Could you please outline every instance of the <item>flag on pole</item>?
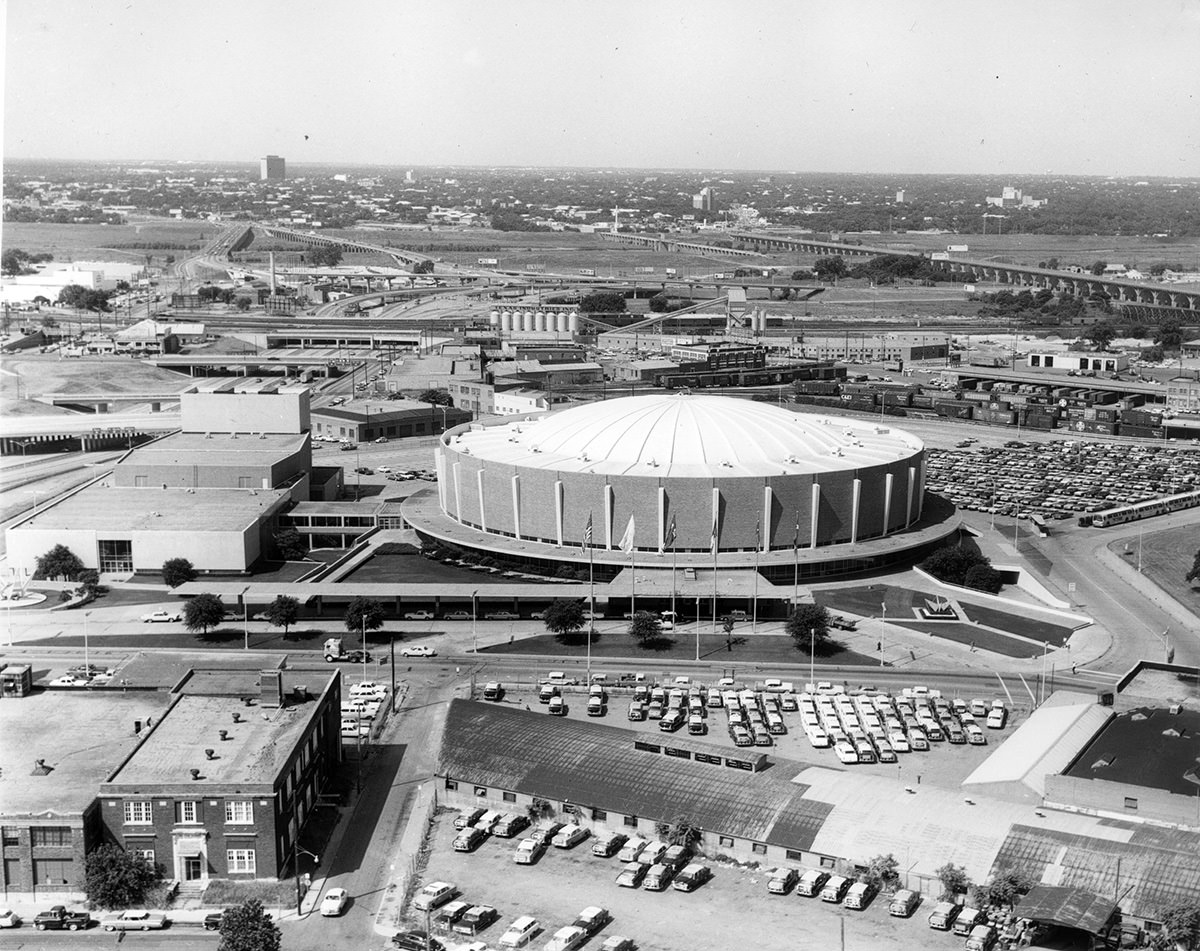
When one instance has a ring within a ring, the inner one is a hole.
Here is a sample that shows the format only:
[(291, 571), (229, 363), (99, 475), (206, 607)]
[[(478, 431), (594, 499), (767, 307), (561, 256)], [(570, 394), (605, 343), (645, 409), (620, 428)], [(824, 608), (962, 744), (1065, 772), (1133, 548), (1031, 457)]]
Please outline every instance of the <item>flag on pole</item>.
[(761, 520), (756, 520), (756, 550), (761, 548)]
[(628, 553), (633, 551), (634, 543), (635, 522), (633, 514), (631, 515), (626, 529), (619, 542), (618, 548), (623, 551)]
[(794, 548), (798, 547), (800, 530), (800, 522), (798, 513), (796, 517), (795, 527), (794, 544)]
[(711, 541), (710, 545), (713, 556), (716, 557), (718, 542), (718, 525), (716, 516), (714, 514), (711, 537)]
[(581, 547), (585, 550), (591, 546), (593, 535), (593, 523), (592, 516), (590, 513), (585, 527), (583, 544)]
[(664, 548), (674, 548), (674, 544), (676, 539), (676, 526), (675, 517), (673, 516), (667, 530), (664, 542)]

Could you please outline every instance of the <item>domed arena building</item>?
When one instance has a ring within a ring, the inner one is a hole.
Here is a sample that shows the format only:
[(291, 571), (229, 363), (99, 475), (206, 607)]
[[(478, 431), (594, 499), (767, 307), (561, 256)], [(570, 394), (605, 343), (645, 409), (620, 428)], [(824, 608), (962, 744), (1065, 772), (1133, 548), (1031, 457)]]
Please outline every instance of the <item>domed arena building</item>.
[(404, 517), (424, 539), (520, 562), (528, 570), (556, 571), (566, 562), (608, 569), (670, 567), (758, 568), (763, 577), (784, 581), (858, 572), (919, 557), (958, 528), (950, 505), (924, 495), (924, 446), (917, 437), (884, 423), (798, 413), (771, 404), (727, 397), (684, 393), (611, 399), (548, 413), (475, 422), (451, 429), (441, 437), (437, 451), (438, 489), (413, 498)]

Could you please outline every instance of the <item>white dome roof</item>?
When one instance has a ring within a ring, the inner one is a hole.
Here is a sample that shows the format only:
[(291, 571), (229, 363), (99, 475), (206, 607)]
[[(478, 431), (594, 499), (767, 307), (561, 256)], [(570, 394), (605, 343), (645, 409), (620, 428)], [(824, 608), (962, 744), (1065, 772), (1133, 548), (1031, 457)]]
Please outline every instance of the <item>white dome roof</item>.
[(544, 469), (661, 477), (724, 477), (838, 471), (888, 463), (913, 455), (924, 447), (918, 438), (888, 426), (864, 421), (797, 413), (771, 404), (722, 396), (675, 394), (611, 399), (551, 413), (532, 421), (517, 422), (466, 432), (452, 446), (480, 458)]

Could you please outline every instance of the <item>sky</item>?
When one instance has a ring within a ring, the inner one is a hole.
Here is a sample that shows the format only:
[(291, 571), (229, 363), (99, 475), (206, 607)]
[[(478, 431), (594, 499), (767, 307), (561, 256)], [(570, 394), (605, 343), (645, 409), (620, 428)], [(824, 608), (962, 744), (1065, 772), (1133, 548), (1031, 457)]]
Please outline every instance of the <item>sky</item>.
[(1200, 0), (821, 0), (661, 0), (187, 0), (6, 0), (3, 156), (25, 158), (253, 161), (267, 152), (283, 155), (290, 164), (640, 167), (840, 172), (1034, 173), (1200, 177)]

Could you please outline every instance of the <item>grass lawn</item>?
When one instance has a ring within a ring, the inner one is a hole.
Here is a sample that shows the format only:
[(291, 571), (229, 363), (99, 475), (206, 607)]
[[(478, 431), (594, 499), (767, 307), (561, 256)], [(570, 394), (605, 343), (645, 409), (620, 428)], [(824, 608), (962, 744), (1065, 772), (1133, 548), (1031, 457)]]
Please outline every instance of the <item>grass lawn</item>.
[(296, 884), (292, 878), (281, 881), (239, 881), (219, 879), (213, 879), (205, 890), (202, 901), (203, 905), (210, 907), (227, 907), (239, 904), (251, 899), (257, 899), (269, 908), (281, 905), (294, 904), (296, 899)]
[(401, 579), (411, 583), (478, 583), (484, 578), (488, 584), (528, 584), (530, 580), (523, 578), (505, 578), (503, 575), (471, 570), (454, 565), (447, 565), (417, 554), (384, 554), (374, 556), (340, 580), (345, 583), (364, 582), (393, 582)]
[[(1187, 525), (1151, 534), (1145, 534), (1141, 540), (1143, 574), (1195, 614), (1200, 617), (1200, 586), (1190, 585), (1183, 579), (1191, 567), (1200, 544), (1200, 529), (1195, 525)], [(1114, 542), (1109, 547), (1114, 554), (1123, 558), (1136, 568), (1138, 543), (1135, 539), (1130, 545), (1130, 552), (1125, 552), (1125, 542)]]
[(932, 600), (936, 596), (888, 585), (870, 585), (866, 586), (814, 591), (815, 602), (835, 613), (842, 611), (865, 617), (880, 617), (881, 605), (886, 604), (888, 617), (898, 619), (914, 617), (914, 609), (926, 606), (926, 600)]
[(1023, 617), (995, 609), (967, 603), (960, 603), (961, 610), (969, 620), (1010, 633), (1059, 646), (1065, 643), (1074, 629), (1035, 618)]
[(1007, 636), (1001, 633), (969, 624), (952, 622), (906, 622), (897, 622), (899, 626), (962, 644), (972, 645), (978, 648), (1010, 657), (1019, 658), (1037, 657), (1039, 653), (1036, 646)]
[[(207, 222), (154, 219), (137, 221), (123, 225), (3, 222), (2, 239), (5, 247), (18, 247), (31, 252), (51, 252), (56, 262), (67, 262), (75, 260), (111, 260), (141, 262), (148, 253), (161, 260), (165, 254), (203, 244), (219, 232), (219, 228)], [(171, 246), (149, 249), (123, 247), (131, 244)]]
[[(806, 663), (808, 656), (807, 651), (800, 650), (790, 638), (776, 635), (750, 636), (734, 636), (731, 651), (727, 647), (725, 636), (702, 630), (700, 637), (700, 657), (704, 660), (720, 660), (761, 663)], [(635, 663), (642, 657), (647, 661), (674, 660), (694, 660), (696, 656), (696, 640), (694, 631), (680, 630), (671, 638), (666, 638), (651, 648), (642, 648), (624, 633), (599, 634), (593, 642), (591, 653), (593, 658), (618, 658)], [(554, 635), (548, 633), (521, 639), (510, 644), (498, 645), (481, 649), (481, 653), (525, 655), (539, 654), (581, 658), (587, 655), (586, 644), (562, 645)], [(850, 651), (838, 650), (819, 657), (822, 664), (876, 666), (879, 660)]]

